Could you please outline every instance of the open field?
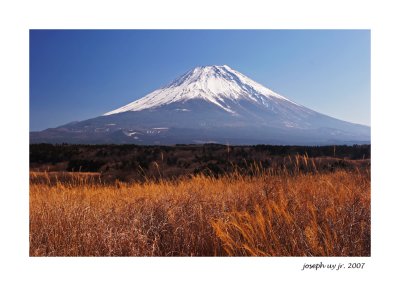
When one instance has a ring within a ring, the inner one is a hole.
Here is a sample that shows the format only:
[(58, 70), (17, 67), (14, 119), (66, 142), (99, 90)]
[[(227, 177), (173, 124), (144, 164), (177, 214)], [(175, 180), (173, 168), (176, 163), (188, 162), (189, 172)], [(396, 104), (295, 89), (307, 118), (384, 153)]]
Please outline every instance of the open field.
[(293, 166), (290, 170), (265, 169), (261, 163), (249, 167), (250, 172), (244, 173), (238, 169), (217, 176), (200, 173), (175, 179), (162, 179), (152, 180), (145, 178), (141, 181), (127, 182), (116, 181), (111, 184), (102, 180), (99, 173), (30, 172), (30, 256), (370, 256), (370, 168), (357, 168), (364, 165), (364, 161), (352, 163), (354, 168), (318, 171), (316, 160), (301, 155), (289, 158)]

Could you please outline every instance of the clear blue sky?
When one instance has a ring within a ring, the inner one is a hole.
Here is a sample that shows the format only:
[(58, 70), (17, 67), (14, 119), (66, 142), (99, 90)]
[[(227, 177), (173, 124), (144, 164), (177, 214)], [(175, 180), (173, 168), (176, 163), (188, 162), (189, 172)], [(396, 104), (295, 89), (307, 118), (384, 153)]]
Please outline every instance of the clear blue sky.
[(131, 102), (168, 83), (188, 70), (197, 66), (226, 64), (293, 101), (330, 116), (356, 123), (370, 125), (370, 30), (30, 30), (30, 131), (36, 131), (65, 124), (72, 121), (92, 118)]

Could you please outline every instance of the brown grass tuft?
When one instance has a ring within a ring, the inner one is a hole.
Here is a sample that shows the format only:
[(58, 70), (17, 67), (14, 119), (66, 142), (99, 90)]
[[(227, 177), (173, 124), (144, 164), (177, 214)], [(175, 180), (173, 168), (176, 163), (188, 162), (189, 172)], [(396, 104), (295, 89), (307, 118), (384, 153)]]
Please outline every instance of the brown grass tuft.
[[(325, 174), (316, 173), (302, 174), (274, 174), (259, 170), (256, 176), (243, 176), (237, 173), (216, 178), (201, 175), (181, 180), (138, 183), (117, 183), (113, 185), (106, 185), (94, 175), (68, 174), (54, 179), (54, 175), (32, 172), (30, 191), (30, 256), (249, 256), (370, 256), (370, 178), (367, 172), (355, 172), (337, 171)], [(313, 163), (299, 157), (295, 160), (312, 168)]]

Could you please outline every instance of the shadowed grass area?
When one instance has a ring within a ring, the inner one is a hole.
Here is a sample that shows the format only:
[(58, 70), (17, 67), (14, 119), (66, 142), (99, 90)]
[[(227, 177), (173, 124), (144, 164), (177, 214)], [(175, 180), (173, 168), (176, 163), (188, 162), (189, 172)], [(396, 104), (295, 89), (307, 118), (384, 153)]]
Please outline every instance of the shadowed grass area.
[[(48, 173), (31, 173), (30, 198), (30, 256), (370, 256), (370, 175), (368, 171), (348, 171), (340, 170), (329, 173), (270, 173), (258, 168), (253, 176), (243, 175), (239, 172), (217, 177), (200, 175), (168, 181), (147, 181), (143, 183), (125, 183), (105, 184), (94, 175), (69, 174), (67, 179), (50, 178)], [(298, 160), (308, 160), (299, 156)]]

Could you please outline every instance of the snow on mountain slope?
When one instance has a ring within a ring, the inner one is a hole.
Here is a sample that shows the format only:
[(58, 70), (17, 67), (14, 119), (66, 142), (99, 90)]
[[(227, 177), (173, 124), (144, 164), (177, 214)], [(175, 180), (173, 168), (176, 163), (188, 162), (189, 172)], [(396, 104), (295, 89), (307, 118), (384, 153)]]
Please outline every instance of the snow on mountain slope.
[(297, 104), (278, 94), (245, 76), (226, 65), (221, 66), (211, 66), (197, 67), (189, 71), (165, 87), (156, 90), (142, 98), (115, 110), (109, 112), (103, 115), (109, 115), (129, 111), (137, 111), (155, 108), (165, 105), (177, 102), (183, 102), (195, 99), (201, 99), (214, 104), (224, 110), (230, 113), (237, 113), (228, 103), (244, 101), (261, 104), (267, 107), (271, 101), (278, 100), (297, 105)]
[(192, 69), (166, 86), (155, 91), (129, 104), (97, 117), (78, 122), (71, 123), (39, 132), (31, 132), (30, 141), (38, 143), (61, 143), (65, 142), (74, 143), (107, 144), (111, 143), (128, 144), (188, 144), (210, 142), (237, 144), (286, 144), (290, 145), (341, 144), (353, 144), (361, 142), (370, 142), (370, 127), (351, 123), (330, 117), (293, 102), (256, 82), (229, 67), (225, 66), (205, 66)]

